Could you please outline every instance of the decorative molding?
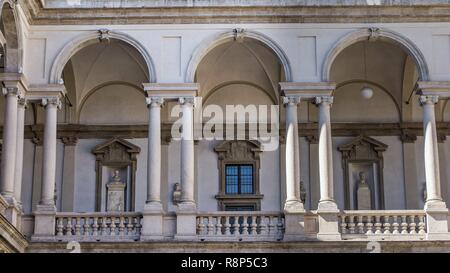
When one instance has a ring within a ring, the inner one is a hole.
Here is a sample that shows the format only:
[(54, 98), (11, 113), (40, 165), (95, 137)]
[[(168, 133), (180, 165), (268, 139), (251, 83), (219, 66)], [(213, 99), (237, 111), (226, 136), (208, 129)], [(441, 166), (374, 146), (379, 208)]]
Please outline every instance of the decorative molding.
[(334, 101), (334, 97), (332, 96), (320, 96), (316, 97), (314, 102), (315, 102), (316, 105), (325, 104), (332, 105)]
[(421, 96), (419, 97), (419, 101), (421, 105), (434, 105), (438, 103), (439, 101), (439, 96), (435, 95), (429, 95), (425, 96)]
[(109, 43), (111, 38), (110, 31), (109, 29), (101, 29), (97, 32), (99, 32), (99, 38), (100, 42), (107, 42)]
[(400, 137), (401, 141), (404, 143), (415, 143), (417, 140), (417, 135), (408, 130), (402, 130)]
[(369, 29), (369, 35), (368, 39), (370, 42), (374, 42), (378, 40), (380, 37), (380, 28), (372, 27), (370, 28)]
[(78, 138), (74, 136), (70, 136), (68, 137), (64, 137), (61, 139), (64, 145), (67, 146), (76, 146), (78, 142)]
[(284, 96), (282, 97), (283, 103), (283, 105), (288, 106), (286, 105), (292, 106), (296, 106), (301, 103), (301, 97), (295, 96)]

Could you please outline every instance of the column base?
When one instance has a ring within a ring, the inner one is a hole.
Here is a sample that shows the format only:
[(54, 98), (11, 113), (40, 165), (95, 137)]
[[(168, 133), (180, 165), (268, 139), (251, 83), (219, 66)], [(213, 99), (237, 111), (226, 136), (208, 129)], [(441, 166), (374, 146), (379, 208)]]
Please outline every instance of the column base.
[(38, 239), (41, 237), (50, 237), (55, 236), (56, 209), (55, 205), (37, 205), (36, 210), (34, 213), (35, 219), (34, 236), (33, 234), (32, 239)]
[(292, 201), (289, 201), (285, 202), (284, 209), (285, 212), (290, 213), (295, 213), (299, 212), (300, 213), (305, 212), (304, 205), (300, 200), (296, 200)]
[(177, 221), (177, 225), (176, 234), (174, 237), (175, 240), (184, 241), (192, 241), (198, 239), (197, 232), (197, 215), (196, 204), (193, 202), (184, 202), (179, 204), (176, 211)]
[(164, 213), (162, 205), (160, 202), (151, 202), (144, 205), (143, 215), (142, 230), (141, 234), (140, 241), (159, 241), (164, 240), (163, 231), (163, 227)]
[(329, 241), (341, 241), (341, 235), (339, 231), (339, 224), (338, 219), (339, 211), (336, 203), (333, 201), (326, 200), (328, 201), (320, 201), (317, 212), (318, 216), (319, 230), (317, 237), (318, 240)]
[(427, 240), (449, 240), (449, 238), (448, 215), (449, 210), (446, 206), (445, 202), (438, 200), (433, 201), (429, 201), (425, 204), (425, 208), (424, 208), (426, 215), (427, 236)]

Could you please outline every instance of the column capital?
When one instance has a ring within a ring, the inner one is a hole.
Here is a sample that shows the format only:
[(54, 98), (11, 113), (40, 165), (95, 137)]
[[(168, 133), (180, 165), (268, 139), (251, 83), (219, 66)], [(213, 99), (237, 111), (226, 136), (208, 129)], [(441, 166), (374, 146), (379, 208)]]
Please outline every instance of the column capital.
[(194, 97), (180, 97), (178, 101), (180, 105), (194, 106), (195, 107), (196, 102), (196, 98)]
[(419, 101), (422, 106), (424, 105), (428, 105), (432, 104), (433, 105), (438, 103), (439, 101), (439, 96), (435, 95), (423, 95), (419, 97)]
[(19, 89), (16, 87), (5, 87), (7, 88), (2, 88), (2, 94), (5, 96), (19, 96), (20, 94)]
[(146, 100), (147, 106), (150, 107), (162, 107), (165, 101), (166, 100), (162, 97), (147, 97)]
[(28, 100), (24, 97), (19, 97), (18, 104), (18, 106), (26, 109), (28, 106)]
[(334, 103), (334, 97), (332, 96), (317, 96), (316, 98), (315, 96), (314, 103), (317, 105), (326, 104), (330, 105)]
[(298, 96), (283, 96), (282, 98), (284, 107), (285, 106), (296, 106), (301, 103), (301, 98)]
[(76, 146), (78, 141), (78, 138), (74, 136), (70, 136), (68, 137), (64, 137), (61, 139), (64, 145), (67, 146)]
[(43, 98), (41, 101), (41, 105), (44, 107), (46, 107), (50, 105), (53, 106), (55, 106), (60, 110), (62, 106), (61, 99), (56, 97), (51, 97), (53, 98)]

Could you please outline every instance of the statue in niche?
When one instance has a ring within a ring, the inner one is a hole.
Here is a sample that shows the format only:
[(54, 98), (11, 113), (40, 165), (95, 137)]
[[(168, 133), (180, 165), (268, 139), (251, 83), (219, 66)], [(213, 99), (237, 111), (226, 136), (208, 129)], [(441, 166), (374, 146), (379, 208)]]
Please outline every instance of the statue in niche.
[(371, 192), (366, 180), (366, 176), (364, 172), (360, 172), (359, 175), (359, 180), (357, 188), (357, 209), (360, 210), (371, 210), (372, 208), (371, 196)]
[(125, 183), (121, 181), (120, 172), (119, 170), (115, 170), (112, 179), (112, 181), (107, 184), (107, 211), (110, 212), (121, 212), (125, 211), (125, 193), (126, 183)]
[(173, 198), (172, 200), (174, 204), (177, 204), (181, 202), (181, 188), (180, 183), (176, 183), (175, 182), (174, 187), (172, 198)]

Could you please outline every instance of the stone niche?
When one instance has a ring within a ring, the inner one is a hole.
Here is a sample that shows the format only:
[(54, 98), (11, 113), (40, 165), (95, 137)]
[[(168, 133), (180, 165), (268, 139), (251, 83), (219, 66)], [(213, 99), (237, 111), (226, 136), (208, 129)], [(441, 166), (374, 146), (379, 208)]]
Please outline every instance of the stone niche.
[(115, 138), (95, 147), (92, 152), (96, 157), (96, 211), (104, 212), (107, 211), (134, 211), (135, 199), (136, 172), (137, 164), (137, 156), (140, 152), (140, 148), (125, 140), (117, 138)]
[(337, 148), (342, 154), (342, 166), (344, 170), (345, 206), (346, 210), (384, 210), (383, 163), (383, 153), (388, 147), (388, 146), (372, 138), (364, 136), (360, 136), (346, 144)]

